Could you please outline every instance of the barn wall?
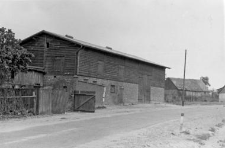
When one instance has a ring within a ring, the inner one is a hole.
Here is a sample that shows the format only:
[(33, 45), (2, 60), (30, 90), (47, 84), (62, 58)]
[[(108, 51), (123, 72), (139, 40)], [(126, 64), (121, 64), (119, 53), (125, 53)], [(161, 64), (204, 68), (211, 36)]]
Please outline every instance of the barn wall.
[[(130, 83), (134, 83), (138, 84), (138, 79), (140, 75), (148, 75), (153, 76), (152, 79), (152, 86), (156, 86), (164, 88), (165, 82), (165, 68), (159, 68), (159, 67), (144, 63), (118, 56), (108, 54), (86, 49), (87, 50), (81, 50), (79, 53), (79, 66), (78, 75), (86, 76), (104, 79), (108, 79), (113, 80), (126, 82)], [(100, 69), (99, 71), (100, 63), (102, 63), (102, 72)]]
[[(46, 75), (44, 78), (44, 86), (50, 86), (54, 88), (52, 89), (67, 89), (65, 90), (67, 91), (71, 94), (72, 94), (76, 87), (77, 79), (77, 78), (72, 77), (74, 76), (63, 76), (57, 75), (59, 76), (51, 75)], [(66, 85), (66, 88), (65, 87)]]
[(34, 54), (35, 57), (32, 60), (31, 66), (33, 66), (44, 67), (47, 73), (47, 74), (54, 75), (74, 75), (76, 72), (77, 52), (80, 48), (80, 46), (70, 42), (47, 35), (42, 34), (42, 35), (37, 36), (32, 40), (22, 45), (24, 47), (30, 52)]
[(165, 101), (171, 103), (180, 102), (182, 98), (181, 99), (182, 95), (178, 90), (165, 90)]
[(31, 85), (40, 84), (40, 86), (43, 86), (44, 74), (42, 73), (37, 72), (33, 71), (28, 71), (27, 73), (23, 72), (18, 73), (14, 78), (14, 82), (15, 84), (26, 85)]
[(45, 50), (44, 43), (44, 39), (39, 37), (36, 38), (24, 44), (21, 45), (34, 55), (34, 57), (30, 59), (32, 60), (31, 66), (44, 67), (44, 48)]
[[(67, 41), (54, 37), (47, 35), (43, 34), (34, 37), (33, 39), (22, 45), (26, 48), (36, 56), (33, 60), (32, 66), (44, 67), (49, 77), (45, 77), (44, 84), (49, 85), (48, 79), (51, 79), (55, 76), (71, 76), (75, 75), (82, 76), (94, 79), (104, 80), (104, 84), (109, 85), (114, 82), (118, 86), (122, 86), (117, 88), (119, 91), (123, 91), (123, 98), (130, 98), (127, 100), (134, 100), (130, 103), (136, 103), (138, 99), (139, 102), (148, 103), (152, 100), (151, 96), (155, 96), (155, 94), (151, 94), (151, 87), (161, 88), (160, 90), (165, 87), (165, 68), (142, 62), (124, 57), (103, 52), (99, 51), (86, 47), (84, 49), (80, 50), (81, 49), (80, 45), (76, 45)], [(109, 104), (118, 104), (122, 102), (117, 98), (121, 98), (121, 94), (115, 94), (111, 93), (110, 96), (114, 102), (109, 102)], [(127, 90), (132, 90), (132, 94), (137, 98), (135, 98), (128, 94)], [(122, 88), (125, 83), (127, 88), (123, 90)], [(157, 95), (164, 95), (163, 91), (159, 91), (162, 93)], [(137, 94), (133, 94), (134, 92)]]
[[(104, 53), (88, 50), (84, 50), (80, 51), (79, 56), (79, 66), (78, 75), (95, 78), (100, 79), (105, 79), (108, 81), (116, 81), (124, 83), (129, 83), (138, 84), (139, 88), (138, 97), (139, 102), (147, 103), (151, 102), (151, 86), (164, 89), (165, 85), (165, 68), (162, 68), (141, 62), (113, 55), (109, 55), (105, 53)], [(159, 91), (161, 92), (161, 96), (164, 96), (164, 91)]]
[(151, 92), (150, 90), (151, 94), (151, 101), (154, 102), (164, 102), (164, 88), (156, 87), (151, 87)]
[(161, 88), (165, 88), (165, 69), (163, 68), (154, 67), (153, 69), (152, 80), (152, 85), (150, 86), (160, 87)]
[[(128, 104), (137, 104), (138, 102), (138, 85), (136, 84), (121, 82), (109, 80), (95, 78), (79, 76), (78, 79), (81, 81), (85, 80), (86, 82), (93, 83), (93, 82), (98, 84), (103, 85), (106, 87), (106, 91), (105, 96), (104, 105), (111, 105)], [(115, 87), (115, 92), (111, 92), (111, 86), (114, 85)]]

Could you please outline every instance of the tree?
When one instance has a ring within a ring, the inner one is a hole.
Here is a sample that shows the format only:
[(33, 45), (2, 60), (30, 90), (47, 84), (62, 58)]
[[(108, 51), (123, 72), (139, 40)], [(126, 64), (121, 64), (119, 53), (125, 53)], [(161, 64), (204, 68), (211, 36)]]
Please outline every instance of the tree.
[(33, 57), (33, 54), (29, 53), (26, 49), (21, 46), (20, 45), (21, 40), (17, 39), (15, 39), (15, 33), (13, 33), (11, 29), (7, 29), (3, 27), (1, 28), (0, 29), (0, 85), (6, 81), (7, 81), (13, 78), (17, 73), (21, 71), (26, 72), (28, 64), (31, 63), (31, 57)]
[(205, 77), (202, 76), (200, 79), (205, 83), (203, 84), (210, 86), (209, 79), (207, 76)]

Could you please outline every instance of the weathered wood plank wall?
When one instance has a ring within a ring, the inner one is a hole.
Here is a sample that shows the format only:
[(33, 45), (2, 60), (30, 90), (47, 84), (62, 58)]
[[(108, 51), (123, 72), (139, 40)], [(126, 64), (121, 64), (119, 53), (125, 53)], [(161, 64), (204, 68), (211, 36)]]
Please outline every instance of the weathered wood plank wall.
[[(26, 43), (22, 45), (24, 47), (30, 52), (34, 54), (35, 56), (32, 60), (31, 66), (45, 67), (47, 74), (60, 75), (74, 75), (76, 72), (76, 66), (77, 56), (76, 54), (80, 47), (80, 45), (76, 45), (71, 43), (67, 41), (64, 41), (60, 39), (47, 35), (40, 35), (33, 40)], [(56, 60), (61, 60), (61, 56), (63, 60), (64, 61), (58, 61)], [(63, 69), (59, 70), (61, 66), (62, 68)], [(48, 43), (48, 46), (45, 44)]]
[(39, 84), (42, 86), (43, 86), (43, 82), (44, 78), (43, 73), (41, 73), (33, 71), (28, 71), (27, 73), (23, 72), (18, 73), (15, 77), (13, 81), (14, 81), (15, 84), (28, 85), (34, 85), (38, 83)]
[[(164, 88), (165, 82), (164, 84), (165, 76), (165, 68), (162, 68), (141, 62), (136, 61), (113, 55), (108, 55), (105, 53), (97, 52), (90, 49), (88, 50), (83, 50), (80, 52), (79, 61), (79, 67), (78, 74), (84, 76), (96, 77), (97, 78), (106, 79), (125, 82), (138, 84), (139, 79), (137, 79), (141, 76), (146, 75), (150, 76), (152, 81), (152, 85), (155, 86)], [(103, 74), (101, 74), (98, 70), (98, 63), (99, 61), (103, 62), (103, 68), (104, 66)], [(123, 76), (121, 76), (120, 67), (122, 66), (124, 69)]]
[(52, 95), (52, 90), (47, 88), (41, 88), (39, 92), (39, 99), (38, 106), (39, 114), (51, 114), (52, 112), (52, 99), (51, 101)]

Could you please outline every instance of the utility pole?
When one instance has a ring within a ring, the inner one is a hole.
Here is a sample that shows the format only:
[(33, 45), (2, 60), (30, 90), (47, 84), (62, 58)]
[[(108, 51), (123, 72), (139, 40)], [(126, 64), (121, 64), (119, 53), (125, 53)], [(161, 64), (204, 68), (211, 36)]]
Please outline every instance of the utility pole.
[(183, 91), (182, 102), (182, 106), (184, 106), (185, 92), (185, 80), (186, 66), (186, 59), (187, 51), (185, 48), (185, 58), (184, 67), (184, 71), (183, 84)]

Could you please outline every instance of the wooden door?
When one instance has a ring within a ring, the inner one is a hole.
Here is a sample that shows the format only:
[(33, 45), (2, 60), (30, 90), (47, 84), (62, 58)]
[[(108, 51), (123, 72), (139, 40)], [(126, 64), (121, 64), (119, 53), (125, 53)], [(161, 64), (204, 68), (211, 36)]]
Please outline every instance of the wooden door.
[(63, 90), (52, 90), (51, 99), (52, 97), (52, 108), (51, 106), (52, 110), (52, 113), (55, 114), (61, 114), (66, 112), (66, 107), (68, 100), (69, 96), (69, 92), (67, 92)]
[(74, 111), (78, 111), (91, 112), (95, 112), (95, 95), (87, 94), (79, 94), (75, 93), (74, 96)]
[(125, 103), (123, 97), (124, 88), (121, 86), (119, 87), (118, 98), (118, 104), (124, 104)]
[(138, 88), (139, 86), (138, 91), (139, 91), (138, 94), (138, 101), (139, 103), (143, 103), (144, 101), (144, 84), (143, 77), (141, 74), (139, 77), (139, 83)]
[(143, 103), (149, 103), (151, 99), (150, 96), (151, 96), (150, 93), (150, 76), (148, 75), (140, 75), (139, 78), (139, 89), (138, 102)]

